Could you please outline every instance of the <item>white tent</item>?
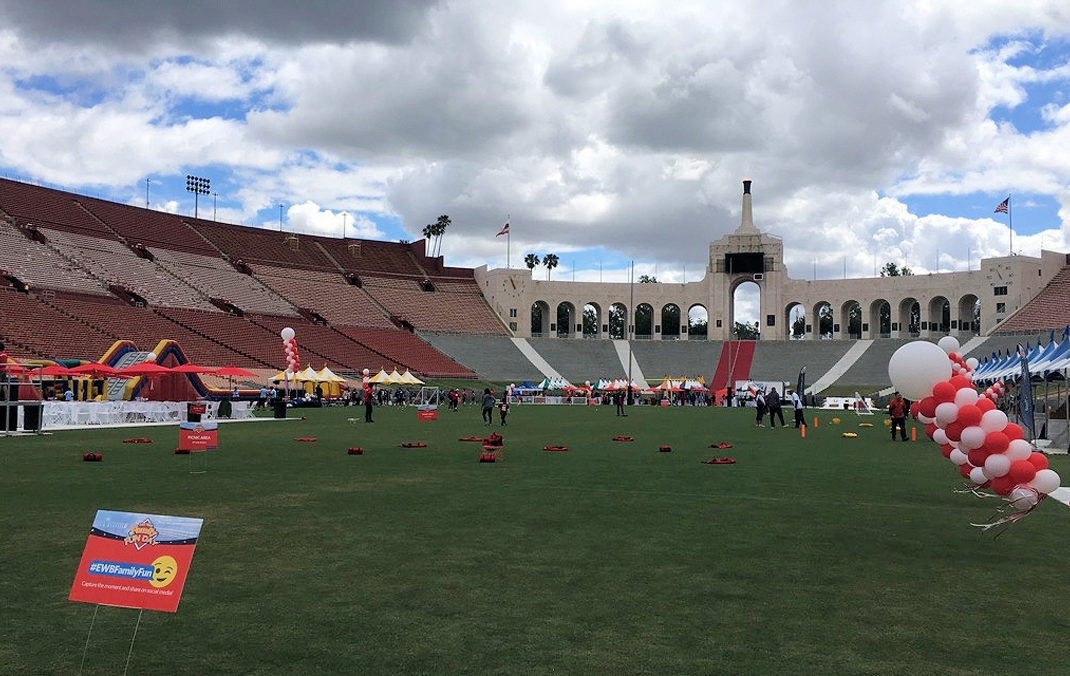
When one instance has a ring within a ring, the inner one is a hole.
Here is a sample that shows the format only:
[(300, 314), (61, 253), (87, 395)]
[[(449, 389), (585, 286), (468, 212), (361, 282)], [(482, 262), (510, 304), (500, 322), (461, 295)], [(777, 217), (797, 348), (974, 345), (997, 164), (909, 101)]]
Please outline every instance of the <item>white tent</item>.
[(386, 373), (384, 369), (381, 368), (379, 372), (369, 378), (369, 383), (382, 384), (390, 384), (390, 375)]
[(555, 376), (555, 377), (544, 379), (537, 387), (541, 390), (563, 390), (567, 387), (571, 387), (571, 384), (567, 380), (562, 377)]
[(404, 382), (401, 375), (395, 367), (391, 373), (389, 374), (389, 378), (388, 382), (392, 384), (400, 384)]
[(423, 385), (424, 381), (420, 380), (410, 372), (411, 371), (407, 369), (401, 376), (401, 382), (407, 384), (419, 385)]

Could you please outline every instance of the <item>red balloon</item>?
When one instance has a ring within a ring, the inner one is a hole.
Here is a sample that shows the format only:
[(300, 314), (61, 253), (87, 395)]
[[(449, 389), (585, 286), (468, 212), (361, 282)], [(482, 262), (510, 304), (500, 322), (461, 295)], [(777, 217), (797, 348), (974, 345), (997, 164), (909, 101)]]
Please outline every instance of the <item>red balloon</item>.
[(938, 402), (933, 396), (928, 396), (917, 402), (918, 406), (918, 413), (927, 417), (931, 418), (935, 417), (935, 409)]
[(916, 401), (910, 405), (909, 410), (911, 417), (916, 419), (918, 414), (919, 405)]
[(1007, 474), (1003, 476), (992, 479), (990, 483), (990, 486), (993, 491), (1000, 495), (1007, 495), (1018, 483)]
[(1048, 458), (1043, 453), (1037, 452), (1033, 452), (1028, 459), (1028, 462), (1032, 464), (1037, 471), (1048, 468), (1049, 466)]
[(964, 427), (960, 422), (956, 420), (943, 428), (949, 440), (954, 441), (959, 441), (960, 439), (961, 433)]
[(980, 424), (983, 413), (977, 405), (973, 404), (968, 404), (961, 406), (958, 410), (957, 421), (962, 423), (964, 427), (976, 426)]
[(1024, 433), (1021, 427), (1015, 423), (1008, 423), (1002, 431), (1011, 440), (1024, 439)]
[(944, 444), (941, 446), (941, 450), (943, 457), (948, 458), (954, 449), (954, 447), (949, 444)]
[(1010, 440), (1008, 436), (1002, 432), (997, 431), (988, 433), (985, 438), (984, 447), (988, 449), (991, 453), (1002, 453), (1007, 450)]
[(965, 478), (969, 478), (970, 472), (974, 467), (969, 463), (965, 463), (958, 466), (959, 473)]
[(979, 467), (983, 466), (987, 457), (991, 454), (983, 447), (972, 450), (968, 452), (968, 457), (970, 464)]
[(1015, 484), (1023, 484), (1033, 480), (1038, 470), (1029, 460), (1020, 460), (1012, 462), (1007, 476), (1015, 480)]
[(948, 355), (949, 359), (957, 363), (961, 362), (961, 358), (959, 356), (956, 352), (949, 352)]
[(996, 408), (995, 402), (988, 398), (979, 398), (975, 405), (978, 409), (982, 411), (982, 414)]
[(932, 398), (938, 403), (953, 401), (956, 393), (957, 389), (951, 382), (943, 381), (936, 384), (933, 388)]
[(931, 439), (938, 428), (935, 423), (929, 423), (925, 425), (925, 434)]
[(973, 389), (973, 384), (971, 379), (961, 375), (951, 376), (949, 382), (956, 391), (963, 388), (969, 388)]

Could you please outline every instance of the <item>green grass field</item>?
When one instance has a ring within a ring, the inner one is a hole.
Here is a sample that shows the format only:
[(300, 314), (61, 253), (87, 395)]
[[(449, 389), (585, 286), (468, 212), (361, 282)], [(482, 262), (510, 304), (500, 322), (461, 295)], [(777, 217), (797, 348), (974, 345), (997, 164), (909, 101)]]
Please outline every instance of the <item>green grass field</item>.
[[(642, 408), (618, 419), (611, 408), (513, 406), (503, 462), (479, 464), (479, 444), (458, 442), (458, 437), (485, 434), (476, 408), (441, 413), (439, 422), (418, 423), (413, 409), (377, 409), (375, 425), (347, 423), (363, 409), (309, 410), (307, 420), (223, 425), (206, 474), (190, 475), (188, 457), (174, 455), (176, 428), (63, 432), (41, 437), (0, 439), (3, 544), (0, 548), (0, 674), (77, 673), (94, 607), (66, 600), (93, 515), (100, 508), (202, 517), (205, 525), (178, 613), (145, 612), (133, 649), (130, 674), (226, 674), (859, 673), (1066, 673), (1066, 569), (1061, 558), (1070, 530), (1070, 512), (1048, 503), (997, 540), (968, 525), (989, 518), (996, 503), (953, 492), (962, 482), (932, 442), (891, 443), (879, 415), (867, 429), (851, 414), (832, 426), (829, 415), (802, 440), (795, 429), (755, 429), (749, 409)], [(138, 614), (133, 610), (101, 607), (91, 636), (84, 673), (121, 674)], [(736, 465), (702, 465), (701, 458), (734, 456)], [(104, 454), (102, 463), (80, 462), (88, 449)], [(149, 436), (152, 445), (123, 445), (130, 436)], [(1068, 477), (1066, 457), (1055, 457), (1051, 466)], [(569, 445), (567, 454), (542, 451), (550, 443)], [(736, 444), (730, 451), (706, 448), (722, 439)], [(426, 449), (398, 448), (413, 439), (429, 442)], [(347, 456), (352, 445), (364, 446), (366, 456)], [(635, 436), (631, 444), (610, 441), (617, 434)], [(295, 443), (297, 436), (316, 436), (317, 443)]]

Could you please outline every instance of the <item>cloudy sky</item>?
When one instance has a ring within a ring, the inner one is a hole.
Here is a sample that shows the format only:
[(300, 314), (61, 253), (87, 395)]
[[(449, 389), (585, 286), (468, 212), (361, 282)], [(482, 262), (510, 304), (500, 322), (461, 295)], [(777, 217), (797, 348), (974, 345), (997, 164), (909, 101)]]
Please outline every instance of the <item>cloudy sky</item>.
[(506, 238), (493, 236), (508, 219), (512, 226), (511, 264), (518, 268), (525, 252), (560, 256), (554, 279), (624, 281), (628, 261), (663, 281), (698, 280), (707, 261), (707, 243), (738, 226), (742, 177), (754, 179), (754, 219), (761, 229), (783, 237), (790, 275), (803, 278), (858, 277), (887, 260), (922, 271), (964, 270), (983, 256), (1005, 255), (1010, 245), (1006, 216), (992, 210), (1011, 194), (1015, 252), (1070, 251), (1070, 8), (1066, 0), (872, 2), (823, 0), (811, 2), (498, 2), (429, 0), (158, 2), (0, 0), (0, 174), (153, 208), (192, 214), (195, 203), (184, 187), (187, 173), (210, 178), (213, 195), (200, 197), (200, 216), (277, 229), (291, 230), (392, 240), (418, 240), (423, 226), (448, 213), (454, 223), (441, 245), (448, 264), (505, 266)]

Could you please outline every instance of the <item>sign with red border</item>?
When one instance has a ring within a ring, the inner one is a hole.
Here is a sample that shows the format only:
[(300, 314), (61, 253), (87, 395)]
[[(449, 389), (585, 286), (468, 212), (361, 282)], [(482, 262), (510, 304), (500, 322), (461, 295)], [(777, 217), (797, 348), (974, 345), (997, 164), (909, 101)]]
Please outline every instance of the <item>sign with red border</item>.
[(197, 518), (98, 510), (81, 557), (68, 600), (114, 606), (176, 612), (188, 573), (203, 520)]
[(218, 422), (181, 422), (179, 433), (179, 449), (193, 451), (217, 450), (218, 446)]

